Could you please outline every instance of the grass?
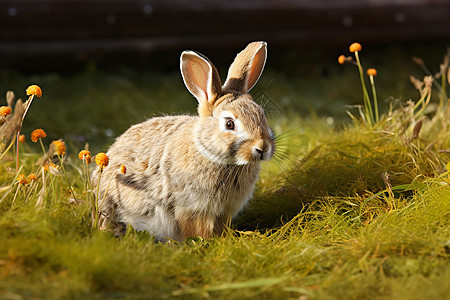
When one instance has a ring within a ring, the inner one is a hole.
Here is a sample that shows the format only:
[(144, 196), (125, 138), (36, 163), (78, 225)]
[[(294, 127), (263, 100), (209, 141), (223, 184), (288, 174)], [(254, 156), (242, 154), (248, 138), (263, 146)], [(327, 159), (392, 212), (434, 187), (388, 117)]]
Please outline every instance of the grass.
[[(224, 299), (264, 298), (271, 299), (445, 299), (450, 293), (450, 183), (449, 164), (450, 160), (449, 111), (444, 88), (449, 84), (444, 80), (435, 82), (430, 102), (423, 107), (397, 100), (379, 116), (379, 122), (370, 125), (357, 110), (352, 111), (353, 120), (340, 123), (335, 116), (305, 118), (297, 107), (290, 112), (281, 104), (274, 103), (280, 87), (272, 84), (269, 92), (255, 92), (258, 101), (266, 104), (274, 130), (279, 133), (279, 158), (265, 164), (253, 199), (245, 210), (224, 234), (207, 240), (195, 237), (181, 244), (154, 244), (151, 235), (129, 229), (124, 237), (116, 238), (110, 233), (91, 229), (91, 205), (82, 162), (76, 155), (84, 142), (99, 137), (89, 126), (94, 122), (100, 128), (114, 128), (112, 134), (140, 118), (142, 109), (131, 108), (120, 100), (128, 97), (151, 111), (188, 111), (192, 109), (187, 103), (192, 100), (182, 86), (170, 89), (174, 79), (170, 75), (165, 79), (157, 79), (142, 89), (136, 89), (137, 83), (126, 78), (115, 78), (112, 93), (102, 93), (87, 87), (92, 79), (101, 81), (100, 77), (79, 77), (75, 91), (81, 100), (73, 106), (73, 113), (56, 104), (62, 115), (52, 112), (52, 116), (62, 122), (72, 114), (79, 114), (81, 129), (63, 137), (68, 141), (68, 151), (63, 157), (69, 183), (60, 168), (50, 168), (50, 173), (45, 173), (47, 191), (42, 195), (44, 182), (36, 162), (42, 157), (40, 146), (28, 143), (20, 145), (20, 172), (15, 171), (15, 157), (12, 150), (1, 160), (0, 168), (0, 298), (61, 298), (118, 299), (161, 298), (200, 299), (210, 297)], [(44, 92), (43, 100), (35, 100), (24, 124), (38, 122), (50, 122), (49, 118), (35, 115), (43, 106), (52, 101), (43, 84), (39, 82)], [(19, 173), (27, 174), (38, 173), (38, 179), (26, 185), (18, 184), (16, 178)], [(86, 108), (96, 101), (104, 104), (105, 110), (99, 115)], [(91, 147), (100, 151), (109, 141), (106, 135)], [(47, 151), (51, 140), (59, 137), (47, 129), (49, 136), (42, 140)], [(171, 99), (166, 102), (144, 103), (150, 93), (157, 99)], [(295, 84), (282, 82), (292, 90), (285, 93), (290, 97), (295, 97)], [(421, 97), (411, 84), (410, 92), (416, 104)], [(80, 202), (78, 206), (71, 200), (70, 184)], [(357, 71), (351, 66), (343, 66), (355, 73), (354, 82), (358, 81)], [(352, 89), (362, 100), (360, 87)], [(70, 90), (73, 81), (59, 88)], [(117, 117), (119, 124), (106, 124)], [(82, 135), (82, 140), (70, 139)], [(35, 206), (41, 198), (43, 205)], [(111, 106), (105, 106), (111, 98)]]

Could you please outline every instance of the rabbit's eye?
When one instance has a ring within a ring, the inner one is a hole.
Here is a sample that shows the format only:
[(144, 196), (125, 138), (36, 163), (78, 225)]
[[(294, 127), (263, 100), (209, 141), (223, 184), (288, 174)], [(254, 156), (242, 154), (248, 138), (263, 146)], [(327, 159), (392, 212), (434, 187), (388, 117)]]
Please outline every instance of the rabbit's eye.
[(235, 125), (233, 120), (231, 119), (227, 119), (225, 125), (226, 129), (229, 130), (233, 130), (235, 129)]

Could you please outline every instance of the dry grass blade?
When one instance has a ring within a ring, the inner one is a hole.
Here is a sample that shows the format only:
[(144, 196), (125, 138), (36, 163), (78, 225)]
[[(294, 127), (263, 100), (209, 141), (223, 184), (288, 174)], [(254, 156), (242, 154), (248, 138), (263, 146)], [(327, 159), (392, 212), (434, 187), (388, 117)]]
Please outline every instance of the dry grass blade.
[(269, 287), (278, 284), (286, 280), (288, 278), (259, 278), (257, 279), (248, 280), (243, 282), (237, 282), (225, 283), (217, 285), (200, 288), (188, 288), (175, 291), (171, 294), (174, 296), (179, 296), (189, 294), (203, 294), (209, 292), (214, 292), (228, 290), (232, 290), (247, 289)]

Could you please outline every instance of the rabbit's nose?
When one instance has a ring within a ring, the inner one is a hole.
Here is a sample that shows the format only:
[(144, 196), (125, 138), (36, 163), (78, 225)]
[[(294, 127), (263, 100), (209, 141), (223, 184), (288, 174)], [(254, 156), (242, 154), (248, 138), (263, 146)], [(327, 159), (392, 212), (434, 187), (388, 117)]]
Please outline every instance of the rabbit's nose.
[(263, 155), (264, 151), (258, 148), (255, 148), (256, 152), (260, 155), (260, 159), (263, 159)]
[(270, 151), (270, 145), (265, 142), (266, 141), (260, 140), (259, 140), (252, 145), (252, 156), (254, 159), (263, 160), (267, 160), (268, 158), (268, 151)]

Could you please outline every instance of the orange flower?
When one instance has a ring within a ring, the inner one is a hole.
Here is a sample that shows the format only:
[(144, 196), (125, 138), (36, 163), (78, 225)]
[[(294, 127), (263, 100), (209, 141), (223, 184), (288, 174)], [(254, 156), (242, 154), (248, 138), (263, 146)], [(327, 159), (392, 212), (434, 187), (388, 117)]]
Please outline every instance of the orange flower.
[(338, 58), (338, 63), (340, 64), (344, 64), (346, 60), (346, 59), (345, 55), (340, 55)]
[(59, 155), (60, 156), (64, 155), (66, 151), (66, 147), (65, 144), (62, 139), (54, 141), (52, 143), (55, 148), (55, 153)]
[(121, 165), (120, 170), (121, 173), (125, 175), (127, 171), (127, 169), (125, 165)]
[(43, 129), (35, 129), (31, 134), (31, 141), (35, 143), (40, 139), (41, 139), (47, 136), (47, 135)]
[(58, 170), (59, 168), (58, 166), (51, 162), (49, 163), (50, 162), (46, 162), (43, 166), (44, 171), (47, 172), (51, 169), (49, 168), (53, 168), (54, 170)]
[(32, 173), (28, 176), (28, 180), (31, 181), (37, 180), (35, 179), (37, 178), (36, 175), (34, 173)]
[(109, 162), (109, 157), (104, 153), (98, 153), (95, 157), (95, 161), (98, 166), (100, 166), (101, 171), (102, 170), (106, 167), (108, 166)]
[(28, 96), (33, 95), (34, 95), (40, 98), (41, 96), (42, 98), (42, 91), (40, 87), (36, 85), (31, 85), (26, 89), (26, 93)]
[(24, 174), (20, 174), (17, 178), (18, 183), (21, 184), (28, 184), (28, 181)]
[(354, 44), (351, 44), (349, 48), (350, 52), (353, 52), (351, 53), (358, 51), (358, 52), (362, 51), (362, 47), (361, 44), (357, 43), (352, 43)]
[(20, 143), (24, 143), (25, 141), (25, 135), (21, 134), (20, 136), (19, 134), (19, 141)]
[(6, 106), (1, 106), (0, 109), (0, 116), (6, 116), (10, 114), (12, 110), (11, 109), (10, 107)]
[(369, 68), (367, 71), (367, 75), (372, 76), (376, 76), (377, 74), (377, 73), (376, 69), (373, 68)]
[(78, 155), (79, 159), (82, 160), (86, 160), (87, 164), (90, 164), (91, 162), (91, 155), (90, 151), (86, 150), (81, 150)]

